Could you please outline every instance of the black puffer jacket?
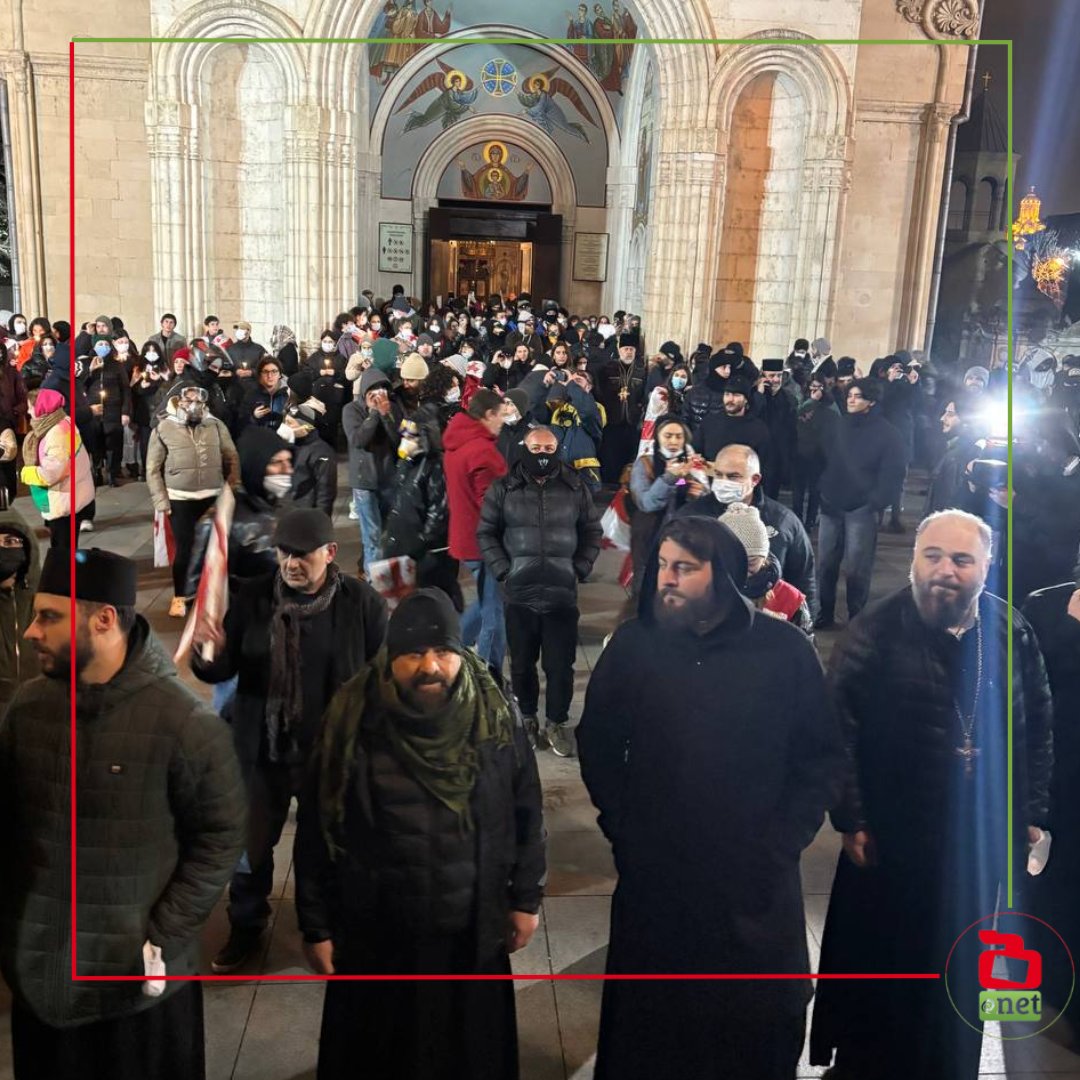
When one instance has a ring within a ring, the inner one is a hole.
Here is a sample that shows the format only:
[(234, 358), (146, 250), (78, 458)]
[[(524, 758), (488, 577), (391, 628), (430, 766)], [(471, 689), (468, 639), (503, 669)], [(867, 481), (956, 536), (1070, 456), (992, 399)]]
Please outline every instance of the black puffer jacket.
[(516, 709), (513, 745), (498, 748), (492, 740), (478, 746), (478, 772), (470, 803), (476, 834), (463, 836), (456, 815), (430, 797), (403, 768), (378, 730), (377, 670), (371, 665), (344, 686), (326, 712), (326, 724), (363, 704), (365, 721), (356, 741), (345, 805), (344, 857), (331, 863), (320, 824), (318, 794), (301, 799), (296, 843), (297, 915), (301, 930), (312, 940), (334, 939), (336, 964), (348, 970), (371, 970), (390, 922), (397, 931), (416, 935), (454, 928), (439, 926), (439, 920), (467, 904), (476, 935), (477, 960), (483, 964), (504, 948), (506, 919), (509, 910), (538, 911), (545, 873), (544, 837), (538, 772)]
[(511, 472), (491, 483), (482, 503), (477, 538), (482, 557), (496, 580), (503, 584), (507, 601), (542, 612), (577, 604), (577, 583), (587, 578), (598, 555), (602, 533), (599, 516), (590, 491), (579, 475), (563, 464), (543, 485), (531, 478), (519, 463)]
[(86, 394), (89, 404), (102, 406), (102, 413), (99, 419), (106, 431), (118, 430), (122, 425), (122, 416), (132, 414), (132, 405), (130, 385), (130, 378), (124, 365), (118, 360), (108, 356), (100, 367), (90, 373), (86, 386)]
[(448, 542), (448, 506), (446, 482), (440, 453), (428, 452), (409, 459), (399, 460), (390, 496), (391, 502), (384, 519), (382, 546), (385, 557), (408, 556), (419, 562), (430, 549), (445, 548)]
[[(78, 974), (126, 976), (143, 974), (142, 946), (147, 939), (162, 947), (169, 975), (195, 974), (198, 967), (198, 936), (233, 869), (244, 842), (245, 798), (227, 726), (180, 682), (173, 664), (141, 615), (130, 634), (126, 665), (105, 685), (81, 688), (77, 696), (78, 840)], [(19, 688), (0, 727), (0, 799), (6, 824), (0, 846), (3, 875), (2, 963), (5, 980), (40, 1021), (60, 1027), (123, 1016), (151, 1007), (162, 999), (143, 995), (141, 982), (72, 982), (70, 858), (71, 731), (67, 680), (37, 678)], [(168, 982), (165, 995), (185, 984)]]

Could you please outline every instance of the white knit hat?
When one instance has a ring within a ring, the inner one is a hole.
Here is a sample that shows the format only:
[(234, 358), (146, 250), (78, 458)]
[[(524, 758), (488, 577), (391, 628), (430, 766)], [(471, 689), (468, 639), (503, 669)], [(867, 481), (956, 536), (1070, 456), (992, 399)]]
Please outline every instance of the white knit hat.
[(730, 504), (719, 520), (732, 531), (745, 548), (748, 558), (767, 557), (770, 551), (768, 532), (760, 516), (758, 508), (739, 502), (735, 502)]

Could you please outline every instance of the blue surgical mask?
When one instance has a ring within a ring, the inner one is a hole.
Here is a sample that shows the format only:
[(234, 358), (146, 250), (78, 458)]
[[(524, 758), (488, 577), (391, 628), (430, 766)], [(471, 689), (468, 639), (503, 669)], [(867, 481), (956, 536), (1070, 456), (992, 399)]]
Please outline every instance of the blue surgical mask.
[(101, 341), (94, 346), (94, 351), (98, 357), (104, 359), (109, 355), (111, 350), (110, 346), (107, 342)]
[(671, 383), (673, 389), (681, 391), (687, 386), (687, 381), (686, 377), (676, 376), (672, 378)]

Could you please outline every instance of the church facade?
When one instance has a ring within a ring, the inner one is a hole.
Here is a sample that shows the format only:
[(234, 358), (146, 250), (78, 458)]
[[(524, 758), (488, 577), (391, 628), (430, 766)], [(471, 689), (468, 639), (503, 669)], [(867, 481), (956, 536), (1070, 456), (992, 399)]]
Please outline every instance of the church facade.
[[(836, 350), (866, 360), (897, 347), (923, 346), (947, 183), (950, 126), (961, 116), (974, 47), (955, 42), (978, 37), (977, 0), (607, 0), (566, 7), (510, 0), (120, 0), (93, 14), (72, 0), (0, 0), (3, 23), (16, 29), (1, 58), (18, 306), (29, 315), (69, 316), (68, 103), (74, 103), (75, 318), (119, 313), (131, 327), (150, 330), (168, 309), (189, 333), (207, 313), (250, 321), (260, 342), (281, 322), (308, 342), (366, 287), (385, 297), (396, 282), (423, 299), (529, 291), (535, 299), (558, 299), (574, 312), (640, 311), (650, 344), (745, 341), (752, 356), (785, 356), (794, 337), (829, 336)], [(160, 42), (77, 43), (72, 92), (66, 40), (75, 35), (154, 37)]]

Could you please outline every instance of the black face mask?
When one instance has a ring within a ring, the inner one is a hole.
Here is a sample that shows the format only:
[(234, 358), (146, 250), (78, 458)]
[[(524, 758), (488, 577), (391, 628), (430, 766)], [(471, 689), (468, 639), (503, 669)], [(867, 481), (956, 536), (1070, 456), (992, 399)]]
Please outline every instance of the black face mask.
[(762, 569), (748, 577), (747, 583), (741, 591), (748, 599), (758, 599), (765, 596), (780, 581), (780, 567), (770, 558), (766, 562)]
[(4, 581), (16, 574), (22, 569), (26, 561), (26, 552), (22, 549), (5, 548), (0, 550), (0, 581)]
[(535, 477), (549, 477), (557, 471), (559, 466), (559, 460), (556, 454), (549, 455), (545, 454), (535, 454), (531, 452), (526, 452), (521, 459), (526, 472)]

